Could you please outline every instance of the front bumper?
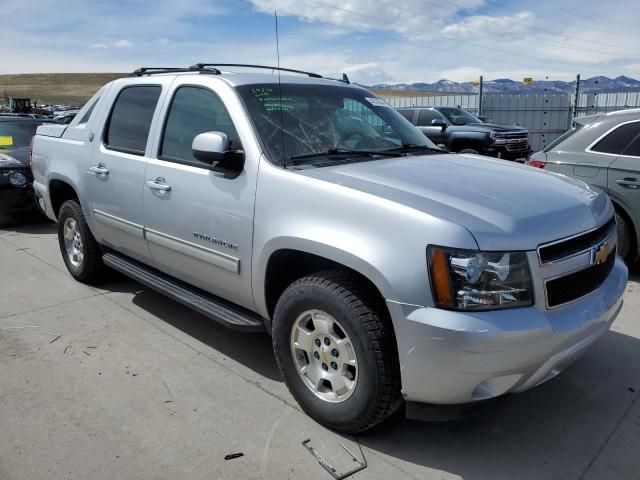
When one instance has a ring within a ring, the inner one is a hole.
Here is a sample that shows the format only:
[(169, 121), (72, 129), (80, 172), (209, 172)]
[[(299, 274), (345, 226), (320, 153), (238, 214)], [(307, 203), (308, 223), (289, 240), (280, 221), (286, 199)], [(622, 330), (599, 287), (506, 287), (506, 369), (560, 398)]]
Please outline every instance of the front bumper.
[(412, 306), (391, 301), (387, 302), (396, 331), (404, 396), (407, 401), (446, 405), (471, 403), (496, 397), (509, 392), (521, 392), (552, 378), (569, 365), (607, 330), (620, 311), (628, 275), (626, 265), (617, 257), (612, 272), (604, 283), (591, 294), (564, 307), (546, 311), (538, 306), (487, 312), (462, 312)]
[(494, 157), (499, 158), (510, 160), (523, 159), (528, 159), (533, 152), (531, 148), (527, 145), (526, 147), (517, 147), (513, 148), (502, 145), (491, 145), (486, 149), (487, 154)]

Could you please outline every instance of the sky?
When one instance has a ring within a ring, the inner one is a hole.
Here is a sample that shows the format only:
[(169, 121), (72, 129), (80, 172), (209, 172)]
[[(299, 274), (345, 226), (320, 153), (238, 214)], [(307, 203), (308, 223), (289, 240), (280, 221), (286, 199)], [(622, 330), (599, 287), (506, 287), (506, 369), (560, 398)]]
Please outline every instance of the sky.
[(351, 80), (362, 84), (432, 82), (442, 79), (471, 82), (483, 74), (485, 79), (532, 77), (537, 80), (573, 80), (578, 72), (584, 77), (625, 75), (640, 79), (640, 3), (636, 0), (413, 0), (127, 0), (1, 0), (0, 73), (128, 72), (142, 66), (186, 66), (198, 62), (276, 64), (275, 10), (278, 14), (280, 66), (312, 71), (332, 77), (347, 73)]

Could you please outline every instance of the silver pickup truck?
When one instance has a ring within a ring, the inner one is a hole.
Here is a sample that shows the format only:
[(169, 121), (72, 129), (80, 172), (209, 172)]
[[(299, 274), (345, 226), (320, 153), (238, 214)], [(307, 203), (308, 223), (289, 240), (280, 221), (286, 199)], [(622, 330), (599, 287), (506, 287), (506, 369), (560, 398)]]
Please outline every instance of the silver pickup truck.
[(282, 375), (293, 396), (312, 418), (340, 432), (361, 432), (379, 423), (404, 404), (409, 418), (429, 417), (437, 406), (466, 405), (529, 389), (556, 376), (608, 329), (620, 310), (628, 271), (616, 254), (616, 229), (613, 206), (605, 194), (576, 180), (500, 160), (452, 154), (440, 150), (388, 104), (363, 88), (314, 74), (268, 67), (267, 73), (221, 71), (238, 66), (199, 64), (183, 69), (142, 69), (102, 87), (68, 126), (41, 125), (34, 140), (31, 159), (37, 202), (58, 225), (60, 250), (71, 276), (82, 282), (99, 282), (107, 265), (233, 329), (269, 332)]

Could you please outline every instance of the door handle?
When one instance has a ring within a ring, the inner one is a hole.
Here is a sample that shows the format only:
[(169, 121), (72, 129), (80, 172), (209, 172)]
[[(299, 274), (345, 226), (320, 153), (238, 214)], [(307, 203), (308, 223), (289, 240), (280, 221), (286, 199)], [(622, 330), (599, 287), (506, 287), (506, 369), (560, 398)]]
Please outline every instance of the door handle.
[(616, 183), (620, 185), (625, 188), (632, 189), (636, 189), (640, 188), (640, 182), (635, 178), (628, 177), (628, 178), (616, 180)]
[(109, 175), (109, 171), (102, 162), (95, 166), (92, 166), (89, 168), (90, 172), (95, 173), (95, 174), (104, 176)]
[(150, 180), (146, 182), (147, 186), (152, 189), (154, 190), (163, 191), (169, 191), (171, 190), (171, 186), (167, 184), (164, 178), (163, 177), (159, 177), (154, 180)]

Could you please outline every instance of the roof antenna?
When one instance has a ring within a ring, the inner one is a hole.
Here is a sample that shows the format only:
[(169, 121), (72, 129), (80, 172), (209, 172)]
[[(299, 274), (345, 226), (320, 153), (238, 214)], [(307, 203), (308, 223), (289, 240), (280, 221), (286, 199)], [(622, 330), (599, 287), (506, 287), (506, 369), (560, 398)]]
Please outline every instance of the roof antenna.
[(283, 158), (282, 160), (283, 164), (283, 168), (286, 169), (286, 158), (285, 145), (284, 134), (283, 111), (282, 99), (281, 76), (280, 65), (279, 42), (279, 38), (278, 21), (277, 10), (274, 11), (275, 23), (276, 46), (278, 77), (279, 110), (280, 110), (281, 133), (282, 151)]

